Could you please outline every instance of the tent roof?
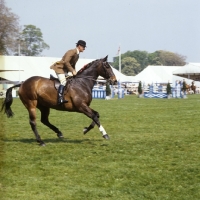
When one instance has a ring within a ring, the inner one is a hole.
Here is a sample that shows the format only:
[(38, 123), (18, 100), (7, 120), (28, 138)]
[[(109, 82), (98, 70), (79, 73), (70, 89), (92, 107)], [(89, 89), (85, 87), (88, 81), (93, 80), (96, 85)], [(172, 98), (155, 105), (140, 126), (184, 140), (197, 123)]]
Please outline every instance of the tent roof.
[[(145, 85), (155, 83), (166, 83), (171, 82), (169, 83), (174, 83), (177, 81), (183, 81), (183, 79), (187, 82), (185, 83), (192, 84), (190, 83), (194, 80), (185, 78), (179, 76), (173, 75), (173, 72), (182, 68), (184, 67), (182, 66), (147, 66), (144, 70), (134, 77), (135, 81), (140, 81), (144, 83)], [(196, 81), (195, 82), (196, 86), (200, 86), (200, 82)]]
[(141, 72), (137, 75), (135, 77), (136, 80), (144, 82), (148, 84), (155, 83), (163, 83), (172, 82), (172, 71), (176, 70), (177, 69), (181, 67), (179, 66), (153, 66), (149, 65)]
[(176, 75), (190, 75), (188, 74), (192, 75), (190, 74), (196, 75), (200, 75), (200, 63), (199, 66), (197, 62), (196, 64), (194, 63), (190, 63), (186, 65), (181, 68), (174, 71), (173, 74)]
[(114, 73), (118, 81), (123, 82), (134, 82), (135, 78), (134, 77), (136, 76), (127, 76), (121, 73), (116, 69), (112, 67)]

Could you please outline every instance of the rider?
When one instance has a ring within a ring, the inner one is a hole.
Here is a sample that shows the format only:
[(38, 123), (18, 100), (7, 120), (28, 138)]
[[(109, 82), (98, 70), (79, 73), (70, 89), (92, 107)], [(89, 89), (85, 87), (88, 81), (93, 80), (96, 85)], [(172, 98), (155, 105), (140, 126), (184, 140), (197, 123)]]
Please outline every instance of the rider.
[(66, 84), (66, 80), (65, 73), (68, 79), (68, 76), (69, 78), (68, 72), (71, 72), (75, 77), (76, 73), (75, 66), (79, 58), (79, 53), (84, 51), (86, 46), (86, 42), (82, 40), (79, 40), (76, 44), (76, 48), (67, 51), (62, 58), (62, 60), (57, 62), (53, 64), (50, 68), (54, 70), (56, 73), (60, 82), (60, 85), (58, 89), (58, 100), (57, 104), (67, 103), (68, 101), (63, 99), (64, 87)]

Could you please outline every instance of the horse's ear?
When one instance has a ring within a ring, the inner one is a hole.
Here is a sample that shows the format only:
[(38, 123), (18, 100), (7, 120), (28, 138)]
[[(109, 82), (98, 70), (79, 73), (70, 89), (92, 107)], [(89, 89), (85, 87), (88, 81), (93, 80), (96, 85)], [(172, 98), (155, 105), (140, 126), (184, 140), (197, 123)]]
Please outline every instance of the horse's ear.
[(108, 54), (106, 57), (101, 60), (104, 62), (106, 62), (108, 57)]

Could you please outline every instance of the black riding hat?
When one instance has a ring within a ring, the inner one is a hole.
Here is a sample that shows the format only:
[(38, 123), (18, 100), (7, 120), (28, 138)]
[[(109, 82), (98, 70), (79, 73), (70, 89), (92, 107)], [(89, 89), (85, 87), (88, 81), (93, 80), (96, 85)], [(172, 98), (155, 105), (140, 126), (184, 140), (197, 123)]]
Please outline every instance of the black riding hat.
[(84, 47), (86, 47), (86, 42), (82, 40), (80, 40), (75, 44), (80, 45)]

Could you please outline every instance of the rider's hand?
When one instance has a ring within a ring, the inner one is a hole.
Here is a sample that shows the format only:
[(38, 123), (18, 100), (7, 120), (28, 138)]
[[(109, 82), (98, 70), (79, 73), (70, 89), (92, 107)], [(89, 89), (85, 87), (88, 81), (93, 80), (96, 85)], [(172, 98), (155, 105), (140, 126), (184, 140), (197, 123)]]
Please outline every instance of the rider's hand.
[(77, 76), (75, 75), (77, 74), (75, 70), (73, 71), (72, 72), (73, 76)]

